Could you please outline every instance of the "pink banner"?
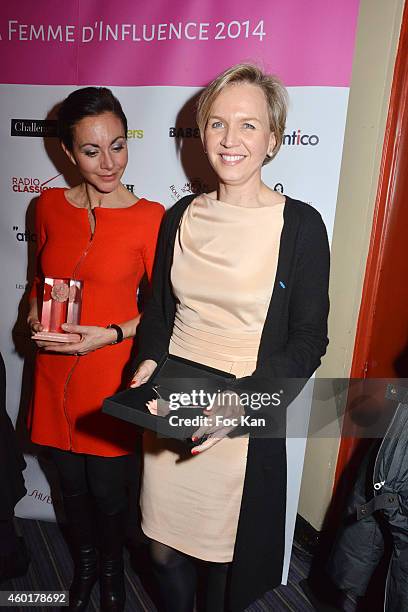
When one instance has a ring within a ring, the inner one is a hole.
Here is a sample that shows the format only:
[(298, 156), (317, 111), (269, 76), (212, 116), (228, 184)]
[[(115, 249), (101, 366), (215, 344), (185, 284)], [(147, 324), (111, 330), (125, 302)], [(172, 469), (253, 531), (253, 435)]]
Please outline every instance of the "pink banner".
[(349, 86), (359, 0), (269, 0), (254, 2), (239, 0), (182, 0), (146, 2), (101, 0), (72, 0), (62, 3), (51, 0), (19, 0), (17, 4), (5, 1), (0, 7), (0, 44), (2, 60), (0, 67), (0, 83), (89, 85), (100, 84), (123, 86), (163, 85), (202, 86), (227, 66), (246, 60), (260, 62), (267, 69), (279, 75), (288, 86)]

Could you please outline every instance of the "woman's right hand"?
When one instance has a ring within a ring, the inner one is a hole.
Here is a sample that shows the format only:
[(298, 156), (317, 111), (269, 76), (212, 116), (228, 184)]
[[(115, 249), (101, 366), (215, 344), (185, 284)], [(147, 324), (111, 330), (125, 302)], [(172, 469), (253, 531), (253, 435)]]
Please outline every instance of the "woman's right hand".
[(38, 319), (37, 315), (29, 315), (27, 319), (27, 323), (29, 327), (31, 334), (32, 335), (43, 330), (43, 327)]
[(153, 373), (157, 366), (157, 362), (150, 359), (148, 359), (141, 362), (134, 374), (131, 381), (129, 386), (134, 388), (139, 386), (147, 382)]
[(37, 332), (41, 332), (44, 328), (41, 323), (38, 319), (37, 315), (33, 314), (28, 316), (27, 321), (31, 334), (32, 338), (36, 345), (38, 349), (48, 348), (52, 348), (55, 344), (45, 340), (37, 340), (33, 337)]
[[(40, 321), (39, 322), (36, 306), (33, 306), (27, 318), (27, 323), (30, 330), (31, 336), (33, 336), (38, 332), (44, 331), (44, 328)], [(56, 342), (51, 342), (44, 340), (36, 340), (35, 338), (31, 338), (39, 349), (47, 349), (47, 348), (52, 350), (55, 346)]]

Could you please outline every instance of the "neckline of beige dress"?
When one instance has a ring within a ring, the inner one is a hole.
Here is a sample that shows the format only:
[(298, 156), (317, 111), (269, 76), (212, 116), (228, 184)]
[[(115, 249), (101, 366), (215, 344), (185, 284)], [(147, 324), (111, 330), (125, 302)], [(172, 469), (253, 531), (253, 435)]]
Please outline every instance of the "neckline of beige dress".
[(203, 193), (198, 196), (193, 200), (193, 204), (200, 201), (201, 199), (205, 201), (216, 205), (220, 205), (224, 207), (229, 207), (241, 210), (248, 210), (252, 211), (257, 210), (274, 210), (281, 211), (287, 202), (285, 195), (285, 202), (277, 203), (272, 205), (260, 206), (246, 206), (229, 202), (227, 202), (214, 198), (210, 197), (209, 194)]

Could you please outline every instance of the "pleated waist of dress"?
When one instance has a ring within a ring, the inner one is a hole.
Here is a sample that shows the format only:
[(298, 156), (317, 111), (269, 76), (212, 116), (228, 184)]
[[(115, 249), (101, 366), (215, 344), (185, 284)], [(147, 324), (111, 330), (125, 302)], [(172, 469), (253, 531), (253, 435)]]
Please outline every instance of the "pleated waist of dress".
[(201, 357), (205, 357), (209, 359), (236, 362), (256, 362), (258, 353), (261, 332), (236, 332), (214, 328), (208, 329), (194, 327), (182, 321), (176, 313), (171, 342), (183, 350)]

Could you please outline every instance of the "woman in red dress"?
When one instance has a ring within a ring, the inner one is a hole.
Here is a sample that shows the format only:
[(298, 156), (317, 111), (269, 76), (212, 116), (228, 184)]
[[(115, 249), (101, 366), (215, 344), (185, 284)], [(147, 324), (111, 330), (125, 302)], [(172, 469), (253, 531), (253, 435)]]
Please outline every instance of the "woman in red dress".
[(52, 189), (44, 192), (37, 203), (36, 218), (38, 269), (31, 296), (28, 323), (33, 334), (42, 330), (37, 297), (42, 295), (44, 277), (77, 279), (83, 282), (81, 325), (63, 325), (63, 331), (80, 334), (80, 341), (71, 343), (39, 341), (30, 424), (33, 442), (49, 447), (59, 473), (66, 514), (71, 527), (74, 546), (74, 577), (70, 592), (70, 610), (85, 610), (98, 575), (97, 558), (93, 531), (95, 522), (92, 509), (97, 509), (98, 527), (101, 533), (100, 568), (101, 610), (123, 610), (125, 599), (122, 552), (124, 517), (126, 510), (126, 467), (135, 449), (136, 431), (130, 426), (100, 412), (103, 399), (119, 390), (125, 381), (124, 369), (131, 357), (132, 343), (140, 317), (137, 302), (138, 287), (144, 274), (150, 279), (158, 230), (164, 210), (160, 204), (136, 197), (122, 185), (121, 178), (128, 162), (127, 139), (127, 121), (119, 102), (107, 88), (88, 87), (73, 92), (63, 101), (58, 118), (62, 148), (81, 173), (84, 182), (70, 189)]

